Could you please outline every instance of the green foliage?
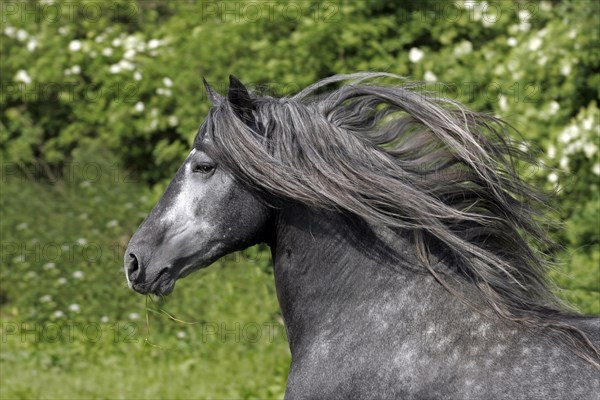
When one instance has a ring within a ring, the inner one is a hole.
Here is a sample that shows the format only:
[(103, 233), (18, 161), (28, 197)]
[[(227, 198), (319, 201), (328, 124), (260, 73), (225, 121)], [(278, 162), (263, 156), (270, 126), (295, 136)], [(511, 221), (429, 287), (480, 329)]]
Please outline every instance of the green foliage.
[[(532, 153), (551, 169), (531, 173), (531, 181), (556, 191), (558, 217), (565, 225), (550, 232), (562, 248), (551, 249), (558, 266), (554, 276), (562, 295), (584, 312), (600, 314), (600, 238), (598, 178), (600, 55), (597, 49), (600, 6), (596, 1), (404, 2), (385, 0), (324, 2), (310, 1), (105, 1), (3, 2), (0, 48), (2, 91), (0, 98), (0, 158), (3, 164), (2, 191), (0, 294), (2, 322), (43, 324), (100, 323), (106, 333), (120, 323), (135, 330), (136, 343), (101, 339), (97, 344), (80, 337), (71, 341), (25, 340), (12, 336), (2, 344), (0, 363), (3, 372), (0, 398), (60, 397), (281, 397), (289, 358), (284, 337), (260, 342), (203, 340), (202, 329), (214, 322), (273, 322), (280, 325), (267, 252), (257, 249), (220, 260), (215, 266), (179, 283), (172, 302), (156, 304), (179, 318), (202, 323), (188, 326), (150, 312), (148, 335), (143, 298), (132, 295), (125, 287), (121, 264), (126, 241), (160, 195), (181, 162), (209, 105), (200, 81), (203, 75), (222, 93), (231, 72), (264, 94), (287, 95), (327, 75), (365, 70), (384, 70), (427, 82), (444, 96), (467, 103), (471, 108), (504, 117), (522, 133)], [(153, 382), (141, 393), (131, 382)], [(54, 375), (67, 377), (70, 384), (57, 384)], [(164, 348), (143, 344), (146, 338)]]

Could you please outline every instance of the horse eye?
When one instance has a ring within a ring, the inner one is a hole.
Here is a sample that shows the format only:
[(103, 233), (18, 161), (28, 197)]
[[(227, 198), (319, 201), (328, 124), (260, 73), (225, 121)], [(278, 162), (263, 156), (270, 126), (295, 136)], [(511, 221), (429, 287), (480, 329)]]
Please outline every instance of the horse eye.
[(197, 173), (208, 174), (214, 171), (215, 167), (214, 165), (210, 164), (198, 164), (193, 167), (192, 171), (193, 173)]

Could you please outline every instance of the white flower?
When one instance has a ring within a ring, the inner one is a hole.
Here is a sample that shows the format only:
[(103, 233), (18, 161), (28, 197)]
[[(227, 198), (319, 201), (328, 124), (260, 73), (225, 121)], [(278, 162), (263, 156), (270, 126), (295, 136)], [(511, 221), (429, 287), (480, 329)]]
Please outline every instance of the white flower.
[(518, 18), (522, 21), (528, 21), (531, 17), (531, 13), (529, 10), (523, 9), (518, 11)]
[(64, 36), (69, 32), (69, 28), (65, 26), (62, 26), (58, 28), (58, 33), (63, 36)]
[(506, 110), (508, 105), (507, 100), (507, 98), (503, 95), (501, 95), (500, 94), (498, 103), (501, 110)]
[(548, 158), (553, 159), (556, 155), (556, 147), (552, 145), (551, 144), (548, 148), (547, 153)]
[(29, 37), (28, 33), (24, 30), (23, 29), (19, 29), (16, 34), (16, 38), (20, 41), (24, 41), (25, 40)]
[(118, 38), (116, 38), (112, 41), (112, 45), (113, 47), (117, 47), (121, 46), (122, 42), (122, 40)]
[(575, 39), (577, 35), (577, 31), (574, 29), (573, 29), (569, 31), (568, 35), (569, 39)]
[(184, 339), (186, 337), (186, 333), (183, 331), (178, 331), (176, 335), (178, 339)]
[(123, 60), (125, 59), (121, 60), (120, 60), (118, 64), (122, 70), (130, 70), (130, 71), (134, 69), (134, 65), (130, 62), (127, 60)]
[(69, 306), (69, 310), (73, 312), (80, 312), (81, 310), (79, 305), (74, 303)]
[(173, 127), (177, 126), (179, 121), (178, 120), (177, 116), (173, 115), (172, 115), (168, 117), (168, 122), (169, 126)]
[(530, 31), (529, 30), (532, 25), (528, 22), (521, 22), (518, 26), (519, 31), (524, 32)]
[(16, 33), (16, 28), (11, 26), (6, 26), (4, 30), (5, 35), (9, 36), (10, 37), (14, 37)]
[(119, 221), (115, 219), (114, 219), (112, 220), (111, 220), (106, 223), (106, 227), (108, 228), (117, 227), (119, 225)]
[(109, 322), (109, 318), (107, 316), (103, 316), (100, 318), (100, 322), (103, 323), (107, 323)]
[(144, 103), (140, 101), (135, 104), (134, 109), (136, 112), (140, 113), (144, 111), (145, 107)]
[(72, 40), (69, 44), (69, 50), (72, 51), (79, 51), (82, 47), (82, 45), (80, 41), (78, 40)]
[(562, 156), (559, 162), (560, 167), (564, 170), (568, 170), (569, 164), (569, 158)]
[(161, 41), (157, 39), (151, 39), (148, 43), (148, 48), (151, 49), (155, 49), (162, 45), (162, 41)]
[(592, 130), (593, 124), (593, 117), (591, 116), (589, 117), (584, 119), (582, 123), (582, 127), (587, 131), (588, 131)]
[(424, 75), (424, 80), (428, 82), (434, 82), (438, 80), (437, 76), (432, 72), (430, 71), (426, 71)]
[(571, 70), (571, 65), (569, 64), (565, 64), (561, 67), (560, 71), (562, 75), (566, 76), (570, 74)]
[(102, 35), (99, 35), (94, 39), (96, 43), (102, 43), (105, 39), (106, 38)]
[(554, 114), (560, 109), (560, 105), (558, 102), (554, 101), (552, 101), (549, 106), (549, 112), (550, 114)]
[(123, 56), (124, 58), (128, 60), (133, 60), (131, 59), (135, 58), (136, 52), (134, 49), (130, 49), (126, 50)]
[(16, 226), (17, 231), (18, 230), (23, 230), (28, 228), (28, 224), (25, 222), (23, 222), (21, 223)]
[(82, 246), (86, 245), (87, 244), (87, 240), (84, 238), (79, 238), (78, 240), (77, 238), (77, 243)]
[(112, 64), (109, 68), (110, 73), (115, 74), (120, 73), (121, 71), (121, 66), (118, 64)]
[(130, 313), (129, 315), (129, 319), (132, 320), (139, 320), (140, 318), (140, 314), (136, 313)]
[(600, 163), (595, 163), (592, 168), (592, 173), (593, 173), (598, 176), (600, 176)]
[(70, 71), (71, 71), (72, 74), (80, 74), (81, 70), (81, 67), (79, 65), (75, 65), (73, 66), (72, 66)]
[(82, 271), (74, 271), (72, 275), (74, 279), (83, 279), (84, 275)]
[(534, 51), (536, 51), (541, 47), (542, 43), (542, 39), (541, 39), (538, 37), (533, 37), (529, 42), (528, 46), (529, 50)]
[(164, 79), (163, 77), (163, 82), (164, 86), (168, 88), (168, 87), (172, 87), (173, 83), (173, 82), (169, 77), (165, 77)]
[(424, 52), (418, 48), (414, 47), (410, 49), (409, 54), (409, 60), (414, 63), (416, 63), (420, 61), (424, 56)]
[(22, 82), (26, 84), (30, 84), (32, 81), (32, 79), (27, 72), (27, 71), (20, 69), (22, 70), (17, 71), (17, 72), (14, 79), (16, 80), (14, 81)]
[(34, 38), (32, 38), (27, 44), (27, 50), (31, 52), (32, 52), (36, 49), (38, 45), (38, 41)]
[(596, 153), (597, 152), (597, 148), (595, 144), (593, 143), (585, 143), (583, 146), (583, 151), (588, 159), (592, 159)]
[(63, 318), (65, 315), (63, 311), (59, 310), (58, 310), (54, 312), (53, 315), (56, 318)]
[(509, 37), (507, 40), (507, 44), (511, 47), (515, 47), (518, 43), (517, 39), (513, 37)]
[(169, 89), (161, 88), (157, 88), (156, 91), (157, 94), (162, 95), (169, 97), (171, 97), (172, 93), (173, 92)]
[(42, 303), (47, 303), (52, 301), (52, 296), (50, 295), (45, 295), (41, 297), (40, 297), (39, 301)]
[(551, 172), (548, 176), (547, 178), (550, 183), (556, 183), (558, 180), (558, 174), (554, 172)]
[(472, 43), (470, 41), (464, 40), (461, 43), (454, 48), (453, 52), (456, 57), (471, 53), (473, 49)]
[(55, 269), (56, 265), (54, 262), (49, 262), (45, 264), (44, 264), (42, 268), (45, 270), (50, 270)]
[(102, 50), (102, 55), (107, 56), (105, 57), (110, 57), (113, 53), (113, 49), (109, 47), (107, 47)]
[(142, 75), (139, 71), (135, 71), (133, 75), (133, 77), (136, 81), (140, 81), (142, 79)]
[(62, 277), (61, 277), (57, 279), (57, 283), (60, 285), (64, 285), (68, 282), (66, 278)]

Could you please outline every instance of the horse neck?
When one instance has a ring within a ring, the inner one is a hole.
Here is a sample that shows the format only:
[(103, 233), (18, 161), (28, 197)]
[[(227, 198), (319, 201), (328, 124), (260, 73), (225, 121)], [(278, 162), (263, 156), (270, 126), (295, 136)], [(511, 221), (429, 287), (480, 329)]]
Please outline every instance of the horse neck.
[(293, 206), (280, 211), (277, 218), (275, 239), (272, 247), (276, 288), (293, 356), (295, 348), (331, 327), (338, 331), (345, 329), (361, 329), (361, 318), (366, 326), (379, 316), (384, 325), (388, 320), (424, 324), (429, 315), (435, 315), (443, 304), (457, 303), (456, 299), (450, 295), (419, 266), (411, 244), (403, 237), (383, 228), (374, 228), (353, 218), (346, 217), (332, 212), (315, 212), (299, 206)]

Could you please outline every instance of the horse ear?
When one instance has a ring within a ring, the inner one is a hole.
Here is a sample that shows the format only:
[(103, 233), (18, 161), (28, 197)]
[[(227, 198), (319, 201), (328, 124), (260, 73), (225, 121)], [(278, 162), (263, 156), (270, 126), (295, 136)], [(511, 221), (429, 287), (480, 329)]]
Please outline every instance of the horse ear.
[(207, 93), (212, 106), (215, 106), (219, 104), (223, 101), (223, 97), (213, 90), (213, 89), (208, 83), (204, 77), (202, 78), (205, 89)]
[(256, 123), (254, 116), (252, 112), (253, 108), (251, 97), (246, 87), (234, 76), (230, 74), (230, 85), (228, 91), (227, 98), (232, 106), (234, 111), (239, 118), (250, 127), (254, 127)]

